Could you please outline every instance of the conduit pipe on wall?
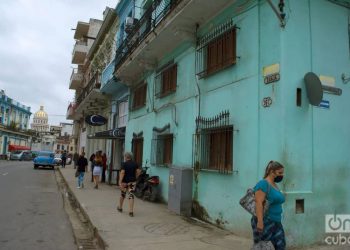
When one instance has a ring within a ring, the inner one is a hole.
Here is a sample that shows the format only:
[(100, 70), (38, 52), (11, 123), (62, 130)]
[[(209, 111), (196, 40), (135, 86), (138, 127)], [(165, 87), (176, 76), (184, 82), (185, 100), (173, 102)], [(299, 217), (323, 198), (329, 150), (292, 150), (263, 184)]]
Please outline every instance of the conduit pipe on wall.
[[(199, 117), (201, 113), (200, 110), (201, 112), (201, 95), (200, 88), (198, 80), (198, 75), (195, 75), (195, 80), (197, 89), (198, 105), (198, 113), (197, 117)], [(196, 30), (195, 35), (197, 39), (197, 36), (199, 25), (200, 24), (196, 23)]]
[(155, 113), (157, 113), (161, 111), (166, 108), (171, 107), (175, 108), (174, 109), (174, 117), (173, 119), (176, 126), (177, 128), (178, 124), (177, 118), (176, 105), (173, 103), (168, 103), (164, 105), (157, 109), (153, 109)]
[(267, 0), (268, 3), (271, 7), (274, 12), (278, 18), (280, 22), (281, 27), (284, 28), (286, 24), (285, 21), (285, 14), (283, 13), (284, 1), (282, 0), (280, 0), (279, 6), (281, 11), (280, 13), (277, 8), (273, 4), (271, 0)]

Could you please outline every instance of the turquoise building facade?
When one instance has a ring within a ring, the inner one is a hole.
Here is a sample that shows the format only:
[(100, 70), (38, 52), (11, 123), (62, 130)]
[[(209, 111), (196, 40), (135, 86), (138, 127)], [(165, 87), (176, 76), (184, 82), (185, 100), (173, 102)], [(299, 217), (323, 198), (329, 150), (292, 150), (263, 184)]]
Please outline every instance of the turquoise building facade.
[(0, 90), (0, 155), (5, 156), (9, 151), (9, 146), (11, 144), (14, 151), (17, 146), (30, 148), (30, 144), (29, 140), (30, 136), (24, 132), (28, 129), (30, 116), (31, 114), (30, 107), (24, 105), (18, 102), (7, 96), (4, 90)]
[[(133, 151), (139, 163), (150, 168), (150, 175), (160, 175), (162, 198), (166, 203), (169, 199), (169, 168), (174, 167), (193, 168), (192, 215), (241, 235), (251, 236), (250, 217), (239, 205), (239, 200), (249, 188), (262, 178), (267, 163), (271, 160), (277, 160), (285, 166), (285, 178), (280, 187), (286, 197), (282, 222), (285, 228), (288, 246), (298, 246), (325, 242), (325, 214), (348, 214), (350, 209), (348, 182), (350, 177), (349, 138), (350, 117), (345, 115), (350, 98), (349, 4), (345, 1), (310, 0), (300, 1), (259, 1), (255, 0), (221, 1), (142, 1), (138, 0), (134, 6), (126, 6), (128, 1), (121, 1), (117, 7), (120, 23), (129, 26), (128, 34), (122, 28), (117, 34), (125, 39), (118, 40), (114, 74), (115, 80), (129, 88), (129, 115), (125, 138), (125, 150)], [(318, 105), (312, 105), (309, 98), (318, 90), (307, 90), (307, 82), (303, 76), (312, 71), (322, 85), (322, 102)]]

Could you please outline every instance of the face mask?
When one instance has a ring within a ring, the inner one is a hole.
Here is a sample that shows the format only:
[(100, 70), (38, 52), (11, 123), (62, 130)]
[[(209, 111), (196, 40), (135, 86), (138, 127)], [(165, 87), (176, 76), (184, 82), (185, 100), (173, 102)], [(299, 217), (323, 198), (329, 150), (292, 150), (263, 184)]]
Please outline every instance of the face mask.
[(282, 174), (281, 176), (277, 176), (274, 178), (274, 182), (278, 183), (282, 181), (284, 176)]

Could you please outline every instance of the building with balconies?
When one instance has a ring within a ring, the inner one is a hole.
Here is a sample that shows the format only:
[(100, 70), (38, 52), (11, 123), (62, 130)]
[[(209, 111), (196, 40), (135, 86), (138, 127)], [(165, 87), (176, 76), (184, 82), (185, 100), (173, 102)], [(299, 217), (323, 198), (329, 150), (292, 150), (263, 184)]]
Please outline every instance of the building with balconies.
[(26, 149), (30, 149), (30, 144), (31, 136), (27, 132), (29, 124), (30, 115), (31, 115), (30, 107), (24, 105), (18, 102), (6, 95), (4, 90), (0, 90), (0, 155), (6, 155), (9, 150)]
[[(113, 166), (114, 160), (120, 166), (121, 156), (114, 156), (115, 148), (119, 147), (120, 141), (116, 147), (112, 148), (112, 145), (117, 137), (109, 136), (109, 132), (114, 129), (115, 109), (116, 96), (120, 96), (115, 86), (119, 86), (127, 92), (127, 88), (123, 85), (114, 83), (112, 78), (114, 66), (113, 61), (114, 61), (116, 48), (115, 37), (119, 23), (115, 10), (107, 7), (103, 14), (103, 21), (101, 21), (99, 28), (94, 36), (94, 40), (86, 54), (84, 60), (84, 65), (78, 65), (78, 69), (74, 70), (71, 75), (70, 88), (76, 89), (76, 97), (74, 101), (69, 104), (67, 111), (67, 119), (74, 119), (74, 137), (77, 138), (79, 151), (85, 151), (88, 156), (99, 150), (106, 152), (111, 168), (109, 172), (109, 181), (112, 182), (112, 178)], [(96, 114), (104, 116), (109, 122), (102, 126), (93, 126), (85, 121), (85, 118)], [(79, 36), (83, 36), (88, 30), (79, 31)], [(82, 28), (86, 26), (78, 26)]]
[[(282, 1), (264, 1), (248, 0), (244, 1), (176, 0), (135, 1), (135, 5), (129, 5), (130, 1), (121, 0), (116, 9), (121, 10), (119, 22), (125, 25), (118, 31), (114, 78), (130, 88), (128, 121), (125, 137), (125, 149), (133, 151), (136, 161), (142, 166), (150, 164), (152, 174), (160, 176), (163, 199), (171, 205), (182, 206), (180, 197), (173, 195), (173, 190), (191, 186), (192, 190), (185, 189), (192, 195), (192, 215), (242, 235), (251, 235), (250, 215), (239, 206), (239, 201), (249, 187), (254, 186), (263, 176), (267, 163), (271, 160), (280, 161), (285, 167), (285, 178), (280, 188), (286, 196), (283, 216), (288, 246), (308, 245), (312, 243), (324, 241), (324, 214), (347, 214), (350, 208), (348, 182), (350, 175), (350, 159), (343, 149), (349, 148), (348, 131), (350, 119), (341, 114), (340, 109), (349, 105), (349, 52), (348, 15), (350, 5), (344, 1), (313, 0), (309, 1), (288, 1), (288, 6)], [(177, 182), (171, 170), (176, 168), (193, 170), (193, 184)], [(328, 187), (323, 186), (326, 175)]]

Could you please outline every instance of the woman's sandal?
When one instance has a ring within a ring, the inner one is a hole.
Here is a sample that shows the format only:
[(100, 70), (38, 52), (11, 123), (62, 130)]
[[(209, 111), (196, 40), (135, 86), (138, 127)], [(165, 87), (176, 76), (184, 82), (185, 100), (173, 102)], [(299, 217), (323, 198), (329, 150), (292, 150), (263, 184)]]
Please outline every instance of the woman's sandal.
[(122, 207), (121, 209), (118, 205), (117, 208), (117, 210), (120, 212), (122, 212)]
[(134, 216), (133, 212), (129, 212), (129, 216), (132, 217)]

